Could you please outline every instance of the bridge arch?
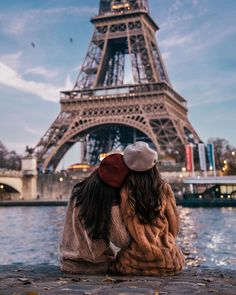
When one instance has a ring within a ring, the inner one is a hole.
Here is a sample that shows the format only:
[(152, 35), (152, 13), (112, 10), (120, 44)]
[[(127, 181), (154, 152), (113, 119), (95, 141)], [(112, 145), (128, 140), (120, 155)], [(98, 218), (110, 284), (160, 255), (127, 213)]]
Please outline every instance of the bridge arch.
[(159, 151), (160, 151), (159, 145), (156, 137), (151, 129), (149, 124), (145, 118), (140, 114), (138, 115), (130, 116), (125, 118), (113, 117), (108, 118), (92, 119), (83, 120), (82, 124), (77, 124), (78, 117), (74, 122), (57, 143), (54, 147), (48, 154), (43, 162), (43, 168), (46, 169), (51, 167), (54, 171), (62, 158), (78, 139), (88, 132), (93, 128), (95, 128), (107, 125), (117, 125), (129, 127), (136, 129), (142, 133), (152, 142), (154, 147)]
[(0, 180), (0, 200), (5, 200), (18, 199), (22, 194), (22, 182), (20, 178), (8, 177), (2, 177), (1, 175)]
[(11, 192), (16, 192), (21, 194), (22, 192), (22, 179), (18, 176), (13, 177), (9, 176), (0, 176), (0, 189), (8, 188), (6, 189), (13, 191)]

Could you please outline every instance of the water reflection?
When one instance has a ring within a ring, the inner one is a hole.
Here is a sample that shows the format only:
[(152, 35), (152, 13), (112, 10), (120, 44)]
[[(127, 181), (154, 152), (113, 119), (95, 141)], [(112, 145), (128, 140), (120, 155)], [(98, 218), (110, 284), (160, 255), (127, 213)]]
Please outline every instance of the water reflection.
[[(0, 264), (10, 264), (14, 263), (25, 264), (36, 264), (41, 263), (58, 264), (58, 245), (64, 221), (66, 207), (12, 207), (8, 208), (0, 207)], [(236, 208), (183, 208), (179, 207), (181, 219), (181, 230), (178, 241), (186, 256), (188, 266), (194, 265), (209, 266), (219, 266), (227, 268), (236, 269), (236, 228), (234, 224), (236, 213)]]
[(0, 264), (22, 263), (29, 264), (45, 263), (58, 264), (58, 244), (64, 220), (65, 211), (65, 207), (12, 207), (10, 208), (0, 208), (0, 234), (1, 238), (0, 247), (0, 253), (5, 253), (0, 256)]
[(227, 268), (236, 269), (236, 230), (234, 224), (236, 213), (236, 208), (180, 208), (181, 224), (181, 231), (178, 240), (186, 256), (187, 261), (187, 265), (202, 266), (219, 266)]

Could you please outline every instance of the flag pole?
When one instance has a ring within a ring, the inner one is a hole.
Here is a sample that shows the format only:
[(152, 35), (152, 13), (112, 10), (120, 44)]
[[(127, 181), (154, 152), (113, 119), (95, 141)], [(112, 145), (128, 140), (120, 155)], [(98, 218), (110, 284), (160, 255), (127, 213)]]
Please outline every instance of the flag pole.
[(213, 169), (214, 177), (216, 177), (216, 171), (215, 160), (214, 145), (212, 142), (212, 153), (213, 165)]

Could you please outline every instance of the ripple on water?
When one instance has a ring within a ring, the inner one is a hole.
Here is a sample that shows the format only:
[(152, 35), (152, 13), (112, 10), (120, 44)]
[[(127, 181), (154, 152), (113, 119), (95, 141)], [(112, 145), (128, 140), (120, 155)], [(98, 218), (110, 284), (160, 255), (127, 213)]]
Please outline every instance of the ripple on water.
[[(48, 207), (10, 207), (8, 208), (0, 207), (0, 253), (4, 253), (0, 258), (0, 264), (10, 264), (14, 263), (23, 264), (34, 264), (43, 263), (58, 264), (58, 249), (59, 241), (63, 226), (66, 207)], [(236, 208), (185, 208), (179, 207), (181, 222), (181, 230), (178, 239), (178, 243), (184, 252), (188, 266), (197, 265), (208, 266), (212, 267), (219, 266), (227, 268), (236, 269), (236, 228), (234, 225), (236, 213)]]
[(180, 208), (181, 226), (181, 230), (178, 241), (186, 255), (187, 261), (187, 265), (198, 265), (215, 267), (213, 266), (219, 266), (227, 268), (236, 269), (235, 259), (236, 261), (236, 230), (232, 225), (234, 224), (236, 213), (236, 208)]

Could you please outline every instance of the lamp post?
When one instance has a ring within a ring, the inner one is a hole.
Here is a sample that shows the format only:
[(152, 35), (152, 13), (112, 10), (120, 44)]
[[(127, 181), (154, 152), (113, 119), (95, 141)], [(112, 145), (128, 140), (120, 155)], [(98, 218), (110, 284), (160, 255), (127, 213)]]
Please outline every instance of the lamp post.
[(62, 199), (62, 189), (63, 185), (62, 185), (64, 180), (63, 177), (60, 177), (59, 180), (60, 184), (59, 189), (59, 199)]

